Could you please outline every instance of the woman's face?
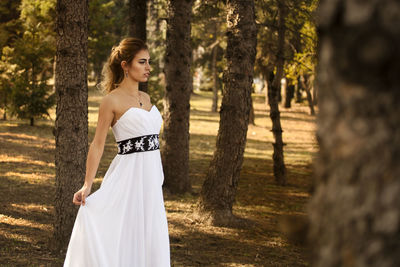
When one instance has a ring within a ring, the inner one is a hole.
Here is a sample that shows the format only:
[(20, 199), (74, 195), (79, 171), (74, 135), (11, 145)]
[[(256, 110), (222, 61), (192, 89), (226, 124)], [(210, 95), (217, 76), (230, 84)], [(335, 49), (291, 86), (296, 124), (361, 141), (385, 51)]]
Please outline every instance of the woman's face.
[(141, 82), (147, 82), (150, 74), (151, 67), (150, 66), (150, 56), (148, 51), (146, 50), (142, 50), (137, 53), (133, 59), (130, 64), (126, 64), (126, 63), (122, 66), (126, 74), (127, 71), (128, 73), (128, 78), (133, 79), (134, 81)]

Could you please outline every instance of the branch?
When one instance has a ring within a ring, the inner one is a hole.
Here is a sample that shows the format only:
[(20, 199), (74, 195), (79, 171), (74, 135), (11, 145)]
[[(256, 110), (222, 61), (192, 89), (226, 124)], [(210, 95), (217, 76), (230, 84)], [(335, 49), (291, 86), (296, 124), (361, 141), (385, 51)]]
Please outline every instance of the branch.
[[(298, 32), (288, 27), (285, 28), (293, 33), (297, 33), (304, 37), (308, 38), (313, 42), (317, 41), (311, 36), (300, 32)], [(276, 25), (265, 23), (261, 23), (256, 21), (256, 25), (259, 26), (263, 26), (267, 27), (272, 28), (275, 30), (279, 29), (278, 28)]]

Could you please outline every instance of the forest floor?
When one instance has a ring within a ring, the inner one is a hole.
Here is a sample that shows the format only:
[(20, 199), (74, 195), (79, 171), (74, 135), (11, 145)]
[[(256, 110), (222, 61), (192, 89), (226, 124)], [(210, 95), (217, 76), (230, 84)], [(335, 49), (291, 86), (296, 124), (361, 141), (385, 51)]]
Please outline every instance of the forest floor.
[[(305, 215), (312, 184), (312, 160), (318, 148), (315, 136), (315, 117), (310, 115), (306, 104), (292, 104), (292, 108), (288, 109), (281, 108), (285, 161), (287, 169), (287, 186), (277, 186), (273, 178), (272, 163), (272, 135), (268, 108), (263, 94), (253, 94), (255, 114), (255, 125), (249, 126), (244, 160), (233, 210), (234, 214), (253, 223), (240, 228), (216, 227), (196, 223), (191, 217), (196, 205), (200, 190), (213, 154), (219, 123), (219, 113), (210, 112), (211, 104), (211, 92), (199, 92), (192, 95), (190, 121), (190, 176), (194, 192), (179, 196), (165, 195), (165, 204), (168, 218), (171, 249), (171, 266), (308, 266), (307, 249), (296, 243), (289, 242), (281, 230), (282, 220), (287, 215)], [(51, 119), (36, 120), (36, 126), (31, 127), (28, 120), (0, 120), (0, 266), (62, 266), (63, 257), (51, 254), (48, 242), (52, 235), (53, 205), (55, 187), (54, 138), (52, 132), (55, 116), (55, 108), (50, 111)], [(101, 180), (116, 152), (115, 140), (110, 129), (103, 155), (92, 192), (100, 186)], [(89, 141), (93, 138), (96, 125), (98, 108), (101, 97), (100, 93), (92, 89), (89, 93)]]

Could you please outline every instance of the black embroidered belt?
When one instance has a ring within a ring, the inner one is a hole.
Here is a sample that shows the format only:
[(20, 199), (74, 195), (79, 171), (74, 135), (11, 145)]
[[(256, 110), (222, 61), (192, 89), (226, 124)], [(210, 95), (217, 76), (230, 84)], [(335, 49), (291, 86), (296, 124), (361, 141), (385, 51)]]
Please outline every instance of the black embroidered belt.
[(117, 142), (118, 148), (118, 154), (123, 154), (121, 155), (128, 154), (138, 152), (142, 152), (155, 150), (159, 149), (159, 135), (157, 134), (150, 134), (152, 135), (148, 135), (136, 137), (124, 140)]

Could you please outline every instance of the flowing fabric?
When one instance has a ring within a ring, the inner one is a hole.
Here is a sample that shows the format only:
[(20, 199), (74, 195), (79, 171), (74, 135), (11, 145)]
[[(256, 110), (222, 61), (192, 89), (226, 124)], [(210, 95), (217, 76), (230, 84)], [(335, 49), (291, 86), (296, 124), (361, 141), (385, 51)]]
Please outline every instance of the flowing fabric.
[[(161, 159), (159, 150), (148, 151), (123, 155), (117, 154), (111, 163), (104, 177), (100, 188), (86, 198), (86, 204), (80, 207), (75, 222), (63, 267), (119, 267), (159, 267), (170, 266), (170, 257), (168, 227), (164, 204), (162, 189), (164, 178)], [(115, 124), (112, 129), (116, 142), (134, 137), (152, 134), (159, 134), (162, 122), (162, 118), (156, 106), (152, 106), (150, 111), (133, 107), (128, 109)]]

